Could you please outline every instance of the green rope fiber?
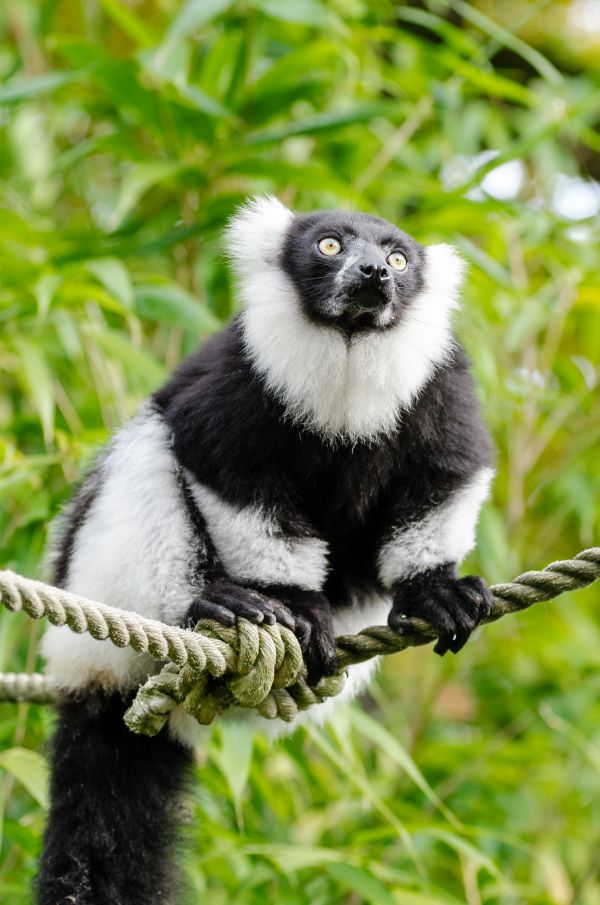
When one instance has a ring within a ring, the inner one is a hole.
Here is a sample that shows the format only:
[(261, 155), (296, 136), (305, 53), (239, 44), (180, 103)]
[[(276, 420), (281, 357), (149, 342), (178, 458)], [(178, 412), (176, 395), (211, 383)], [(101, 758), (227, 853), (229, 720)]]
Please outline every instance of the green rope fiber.
[[(34, 619), (45, 617), (54, 625), (66, 625), (77, 634), (87, 632), (99, 640), (109, 640), (117, 646), (152, 655), (163, 667), (142, 685), (125, 716), (126, 725), (139, 734), (154, 735), (163, 727), (173, 707), (180, 705), (199, 722), (207, 725), (231, 706), (253, 708), (265, 718), (291, 721), (299, 712), (342, 691), (347, 666), (430, 642), (437, 636), (429, 624), (419, 619), (406, 619), (400, 632), (383, 625), (368, 628), (355, 635), (337, 637), (337, 675), (322, 679), (315, 688), (308, 685), (300, 646), (294, 634), (278, 624), (264, 627), (239, 618), (234, 627), (226, 627), (212, 620), (201, 620), (193, 631), (150, 620), (136, 613), (94, 602), (43, 583), (24, 578), (11, 571), (0, 571), (0, 600), (12, 612), (22, 611)], [(588, 585), (600, 578), (600, 546), (578, 553), (573, 559), (551, 563), (544, 570), (526, 572), (509, 583), (493, 585), (494, 604), (487, 622)], [(43, 675), (0, 673), (0, 701), (47, 703), (60, 700), (60, 689)]]

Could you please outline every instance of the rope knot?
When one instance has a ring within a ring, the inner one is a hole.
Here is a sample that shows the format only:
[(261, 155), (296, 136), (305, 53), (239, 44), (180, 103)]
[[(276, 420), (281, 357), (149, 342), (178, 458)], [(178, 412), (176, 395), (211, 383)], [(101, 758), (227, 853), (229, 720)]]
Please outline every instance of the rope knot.
[(280, 625), (257, 625), (239, 617), (234, 626), (224, 626), (212, 620), (200, 620), (193, 632), (222, 646), (227, 669), (221, 673), (210, 675), (206, 669), (200, 672), (190, 665), (178, 666), (172, 663), (163, 668), (161, 673), (150, 678), (139, 690), (124, 719), (132, 730), (146, 734), (156, 734), (165, 723), (170, 709), (178, 703), (201, 724), (207, 725), (232, 706), (255, 709), (266, 719), (293, 720), (300, 711), (340, 692), (344, 685), (345, 673), (323, 679), (315, 689), (309, 686), (305, 677), (305, 667), (299, 642), (293, 632)]

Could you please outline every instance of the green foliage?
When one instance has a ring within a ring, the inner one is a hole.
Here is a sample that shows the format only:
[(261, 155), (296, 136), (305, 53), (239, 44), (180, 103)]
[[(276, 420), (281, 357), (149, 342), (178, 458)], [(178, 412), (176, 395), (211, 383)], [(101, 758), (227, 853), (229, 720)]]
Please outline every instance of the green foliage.
[[(0, 14), (0, 543), (2, 565), (39, 575), (48, 525), (95, 449), (179, 360), (235, 310), (218, 235), (228, 215), (248, 192), (274, 191), (298, 209), (351, 205), (396, 221), (423, 241), (454, 241), (471, 265), (458, 331), (471, 354), (499, 452), (495, 495), (482, 514), (478, 553), (469, 564), (495, 581), (577, 551), (598, 537), (598, 362), (600, 358), (599, 209), (575, 223), (557, 201), (569, 179), (600, 178), (600, 47), (573, 17), (576, 3), (402, 3), (351, 0), (6, 0)], [(390, 659), (366, 703), (339, 716), (331, 728), (306, 730), (273, 747), (219, 728), (205, 746), (194, 797), (188, 874), (203, 903), (370, 903), (388, 905), (599, 903), (600, 763), (597, 591), (589, 591), (488, 628), (457, 659), (440, 661), (421, 648)], [(0, 711), (1, 876), (2, 900), (27, 902), (43, 825), (44, 779), (39, 756), (52, 719), (45, 708), (3, 705)], [(18, 617), (0, 614), (0, 670), (35, 669), (39, 628)], [(499, 165), (521, 185), (508, 196), (498, 186)]]

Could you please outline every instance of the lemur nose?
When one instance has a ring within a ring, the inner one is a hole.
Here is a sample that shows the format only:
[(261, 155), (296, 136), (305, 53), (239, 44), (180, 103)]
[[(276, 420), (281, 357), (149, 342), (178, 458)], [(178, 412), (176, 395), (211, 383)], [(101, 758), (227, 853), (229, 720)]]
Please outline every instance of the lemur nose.
[(358, 268), (363, 277), (370, 282), (380, 285), (390, 279), (390, 273), (386, 264), (372, 263), (361, 263)]

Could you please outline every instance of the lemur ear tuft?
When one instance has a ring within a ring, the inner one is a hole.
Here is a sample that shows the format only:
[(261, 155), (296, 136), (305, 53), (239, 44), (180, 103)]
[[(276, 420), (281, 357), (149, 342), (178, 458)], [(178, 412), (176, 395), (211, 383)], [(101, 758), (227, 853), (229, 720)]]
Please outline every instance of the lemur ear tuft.
[(443, 296), (448, 304), (449, 301), (452, 307), (459, 307), (459, 294), (466, 269), (466, 264), (455, 248), (449, 244), (443, 243), (425, 247), (426, 265), (426, 284), (428, 289)]
[(252, 198), (241, 207), (230, 220), (226, 232), (226, 252), (236, 272), (247, 275), (249, 271), (259, 272), (274, 266), (281, 251), (284, 237), (288, 230), (294, 216), (293, 212), (283, 205), (274, 195), (263, 195)]

